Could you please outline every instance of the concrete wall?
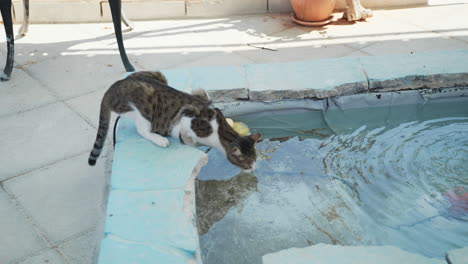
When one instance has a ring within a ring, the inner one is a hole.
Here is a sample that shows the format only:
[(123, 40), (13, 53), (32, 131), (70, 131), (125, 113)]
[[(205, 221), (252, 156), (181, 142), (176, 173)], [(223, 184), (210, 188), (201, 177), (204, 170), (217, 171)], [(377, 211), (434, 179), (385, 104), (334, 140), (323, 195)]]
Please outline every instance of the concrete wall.
[[(365, 7), (377, 9), (389, 8), (406, 7), (420, 5), (426, 5), (428, 2), (428, 0), (361, 0), (361, 4)], [(281, 0), (268, 0), (269, 8), (269, 12), (280, 12), (291, 11), (292, 9), (289, 1)], [(346, 0), (337, 0), (336, 10), (341, 10), (346, 8)]]
[[(233, 15), (256, 14), (271, 12), (289, 12), (292, 10), (289, 0), (177, 0), (122, 0), (124, 10), (129, 18), (133, 20), (146, 20), (166, 18), (197, 17), (207, 17)], [(30, 21), (34, 23), (93, 22), (97, 22), (110, 21), (111, 19), (109, 7), (107, 1), (95, 0), (30, 0)], [(375, 8), (404, 7), (427, 4), (427, 0), (362, 0), (362, 4), (366, 7)], [(23, 8), (23, 4), (21, 0), (14, 0), (14, 5), (16, 16), (16, 22), (22, 21)], [(345, 9), (345, 0), (338, 0), (337, 5), (337, 9)]]

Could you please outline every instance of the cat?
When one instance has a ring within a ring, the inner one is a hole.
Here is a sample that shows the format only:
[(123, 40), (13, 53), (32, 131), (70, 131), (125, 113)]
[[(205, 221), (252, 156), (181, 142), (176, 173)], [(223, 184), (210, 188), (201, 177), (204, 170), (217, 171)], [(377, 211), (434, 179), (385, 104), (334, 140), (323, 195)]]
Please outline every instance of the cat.
[(165, 76), (160, 72), (143, 71), (134, 73), (123, 79), (116, 82), (106, 91), (101, 102), (99, 125), (95, 142), (88, 161), (89, 165), (94, 166), (102, 150), (109, 127), (111, 112), (135, 120), (137, 131), (142, 137), (161, 147), (167, 147), (170, 141), (164, 136), (171, 136), (180, 139), (182, 143), (190, 145), (200, 144), (213, 147), (222, 153), (234, 165), (245, 171), (251, 171), (255, 168), (256, 156), (255, 145), (262, 135), (258, 133), (248, 136), (241, 136), (228, 124), (220, 110), (211, 106), (211, 102), (205, 91), (199, 90), (191, 94), (180, 91), (168, 86)]

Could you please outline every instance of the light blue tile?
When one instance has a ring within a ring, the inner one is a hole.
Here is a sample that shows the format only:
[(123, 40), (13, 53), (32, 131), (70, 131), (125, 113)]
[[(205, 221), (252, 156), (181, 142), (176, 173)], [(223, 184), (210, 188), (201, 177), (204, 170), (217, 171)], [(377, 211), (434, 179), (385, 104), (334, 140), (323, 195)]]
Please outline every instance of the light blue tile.
[(226, 66), (222, 67), (213, 67), (193, 68), (191, 69), (192, 85), (192, 89), (202, 88), (208, 90), (227, 90), (232, 89), (247, 88), (247, 82), (245, 76), (244, 70), (242, 67), (234, 66)]
[(110, 237), (105, 237), (101, 243), (101, 252), (99, 258), (99, 264), (150, 264), (161, 263), (182, 264), (186, 264), (190, 258), (182, 253), (172, 249), (154, 247), (143, 244), (130, 241), (120, 240)]
[(357, 58), (341, 58), (337, 59), (317, 60), (285, 63), (265, 64), (254, 64), (246, 66), (250, 89), (258, 91), (275, 89), (276, 90), (288, 90), (317, 89), (330, 90), (340, 85), (349, 83), (365, 81), (365, 76), (359, 68), (359, 63)]
[(110, 234), (133, 241), (155, 246), (162, 246), (172, 248), (178, 248), (186, 252), (191, 252), (195, 254), (198, 244), (198, 237), (196, 231), (191, 223), (189, 217), (183, 212), (183, 200), (185, 193), (183, 190), (164, 191), (140, 191), (136, 192), (119, 190), (115, 190), (110, 192), (106, 218), (105, 233)]
[(136, 263), (140, 264), (153, 263), (186, 263), (190, 259), (194, 259), (197, 254), (198, 246), (198, 238), (197, 231), (193, 223), (193, 212), (184, 212), (184, 207), (188, 204), (184, 199), (188, 195), (185, 189), (192, 175), (194, 168), (205, 158), (206, 154), (198, 149), (181, 144), (178, 139), (170, 139), (170, 147), (162, 148), (143, 138), (138, 134), (132, 120), (121, 118), (118, 125), (111, 180), (111, 189), (109, 195), (106, 216), (105, 231), (106, 237), (102, 242), (99, 263), (103, 264)]
[(181, 68), (183, 69), (177, 69), (163, 70), (161, 71), (165, 76), (168, 82), (168, 85), (174, 88), (184, 92), (190, 93), (191, 91), (191, 84), (190, 73), (189, 69), (185, 69)]
[[(178, 90), (189, 93), (191, 92), (190, 79), (190, 73), (189, 69), (184, 69), (182, 68), (180, 69), (161, 70), (161, 71), (165, 76), (168, 82), (168, 85)], [(126, 72), (122, 77), (123, 80), (125, 78), (136, 72)]]
[(141, 139), (141, 136), (137, 133), (134, 121), (123, 117), (119, 119), (116, 134), (116, 143), (120, 143), (125, 141), (123, 140), (137, 140)]
[[(361, 57), (360, 61), (369, 78), (372, 89), (373, 82), (400, 79), (409, 76), (422, 76), (446, 74), (451, 74), (464, 73), (468, 72), (468, 51), (464, 50), (459, 51), (448, 51), (442, 52), (420, 53), (409, 55), (374, 56), (368, 57)], [(408, 80), (409, 82), (413, 80)]]
[(361, 69), (357, 58), (340, 58), (338, 59), (332, 59), (282, 63), (245, 65), (249, 86), (250, 98), (254, 100), (270, 100), (290, 98), (323, 97), (362, 91), (366, 89), (367, 78)]
[(111, 189), (143, 190), (183, 189), (191, 175), (194, 168), (205, 154), (198, 149), (181, 144), (179, 139), (169, 138), (171, 145), (167, 148), (162, 148), (143, 138), (138, 134), (132, 120), (121, 118), (119, 121), (119, 126), (117, 136), (117, 143), (115, 147), (114, 159), (112, 172), (111, 185)]
[(197, 89), (203, 89), (207, 91), (211, 99), (216, 102), (232, 101), (238, 99), (248, 99), (248, 89), (244, 68), (235, 66), (225, 66), (223, 67), (207, 67), (172, 69), (162, 71), (166, 76), (170, 85), (175, 88), (189, 93)]
[(202, 88), (206, 90), (224, 90), (246, 88), (247, 84), (243, 67), (233, 66), (224, 66), (222, 67), (207, 67), (191, 68), (171, 69), (162, 71), (168, 80), (169, 85), (180, 90), (186, 91), (188, 90)]

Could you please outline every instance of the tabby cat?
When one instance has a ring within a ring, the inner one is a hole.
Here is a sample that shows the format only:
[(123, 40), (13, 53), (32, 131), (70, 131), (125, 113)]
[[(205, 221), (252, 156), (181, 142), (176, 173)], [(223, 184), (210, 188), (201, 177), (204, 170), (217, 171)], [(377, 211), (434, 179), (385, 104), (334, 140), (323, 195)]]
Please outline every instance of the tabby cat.
[(189, 94), (179, 91), (167, 85), (167, 80), (161, 72), (138, 72), (130, 75), (126, 78), (115, 83), (105, 93), (101, 103), (99, 126), (96, 139), (88, 161), (89, 165), (94, 166), (102, 150), (109, 127), (111, 112), (134, 120), (139, 135), (161, 147), (166, 147), (170, 144), (166, 136), (178, 137), (185, 144), (194, 145), (198, 143), (216, 148), (233, 164), (246, 171), (254, 170), (256, 159), (255, 143), (259, 140), (261, 135), (257, 133), (249, 136), (241, 136), (232, 129), (219, 109), (213, 108), (207, 94), (202, 90)]

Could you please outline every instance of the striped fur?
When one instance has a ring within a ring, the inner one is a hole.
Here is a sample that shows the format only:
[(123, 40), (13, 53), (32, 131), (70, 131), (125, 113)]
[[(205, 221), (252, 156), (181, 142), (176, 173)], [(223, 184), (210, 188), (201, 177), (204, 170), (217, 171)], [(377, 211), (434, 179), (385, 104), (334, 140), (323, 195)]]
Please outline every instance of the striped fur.
[(108, 132), (111, 114), (111, 112), (107, 104), (105, 99), (101, 103), (99, 123), (98, 131), (94, 145), (89, 157), (88, 162), (89, 165), (94, 166), (96, 163), (97, 158), (99, 157), (102, 151), (105, 141)]

